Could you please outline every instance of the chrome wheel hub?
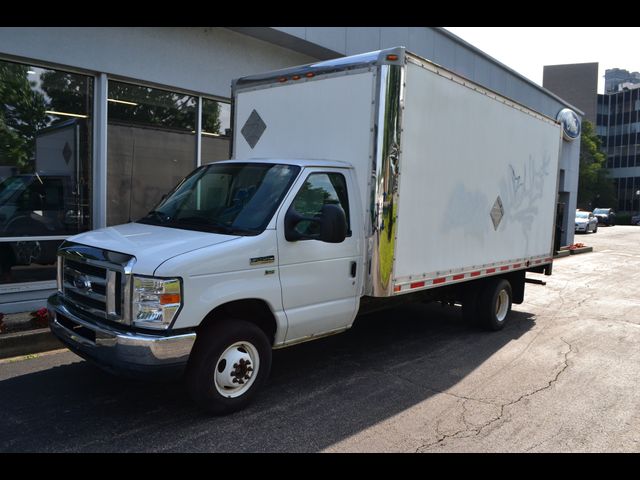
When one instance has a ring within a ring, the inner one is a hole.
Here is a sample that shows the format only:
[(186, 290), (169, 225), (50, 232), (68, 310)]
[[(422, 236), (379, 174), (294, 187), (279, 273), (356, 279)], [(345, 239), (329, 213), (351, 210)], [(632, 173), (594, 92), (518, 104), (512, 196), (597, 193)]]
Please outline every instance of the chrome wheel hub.
[(217, 391), (222, 395), (229, 398), (234, 398), (243, 394), (248, 391), (255, 380), (259, 367), (259, 355), (257, 349), (250, 342), (237, 342), (227, 348), (218, 359), (215, 369), (214, 381)]
[(503, 322), (506, 318), (508, 312), (509, 306), (509, 296), (506, 290), (502, 289), (499, 293), (497, 298), (496, 307), (496, 318), (499, 322)]

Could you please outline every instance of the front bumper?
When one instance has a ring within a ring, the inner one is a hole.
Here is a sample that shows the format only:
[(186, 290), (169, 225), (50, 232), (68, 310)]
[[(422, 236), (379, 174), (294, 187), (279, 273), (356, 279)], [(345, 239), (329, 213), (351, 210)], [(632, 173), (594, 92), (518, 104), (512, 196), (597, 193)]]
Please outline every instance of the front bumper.
[(588, 230), (588, 224), (576, 224), (575, 229), (576, 232), (587, 232)]
[(196, 338), (196, 333), (190, 333), (168, 336), (147, 334), (118, 330), (106, 324), (87, 320), (73, 313), (64, 304), (58, 293), (48, 299), (49, 322), (50, 328), (54, 335), (73, 352), (112, 373), (133, 377), (158, 378), (177, 378), (183, 373)]

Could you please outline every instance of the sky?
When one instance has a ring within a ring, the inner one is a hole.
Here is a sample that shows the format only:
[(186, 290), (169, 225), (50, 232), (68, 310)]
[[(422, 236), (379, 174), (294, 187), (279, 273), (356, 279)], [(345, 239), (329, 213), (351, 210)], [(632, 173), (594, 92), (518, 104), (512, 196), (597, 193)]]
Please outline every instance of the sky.
[(443, 27), (452, 33), (478, 48), (490, 56), (538, 84), (542, 86), (543, 66), (548, 65), (599, 62), (599, 72), (598, 93), (604, 93), (604, 75), (606, 69), (620, 68), (632, 71), (640, 71), (640, 27)]

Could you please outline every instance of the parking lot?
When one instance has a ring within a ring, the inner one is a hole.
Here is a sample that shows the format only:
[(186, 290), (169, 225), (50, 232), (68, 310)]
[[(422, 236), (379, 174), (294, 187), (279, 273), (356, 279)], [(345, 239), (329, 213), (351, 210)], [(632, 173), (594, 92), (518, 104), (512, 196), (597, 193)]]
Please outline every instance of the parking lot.
[(414, 305), (362, 317), (348, 333), (275, 352), (271, 379), (259, 399), (247, 410), (222, 418), (205, 416), (191, 402), (181, 384), (142, 383), (109, 376), (64, 350), (27, 358), (0, 361), (0, 451), (156, 451), (211, 452), (231, 451), (350, 452), (640, 452), (640, 226), (599, 227), (597, 234), (576, 235), (575, 241), (594, 247), (595, 251), (556, 260), (552, 277), (529, 275), (547, 281), (547, 286), (528, 284), (523, 305), (515, 305), (511, 323), (501, 332), (487, 333), (463, 324), (459, 308), (436, 305)]

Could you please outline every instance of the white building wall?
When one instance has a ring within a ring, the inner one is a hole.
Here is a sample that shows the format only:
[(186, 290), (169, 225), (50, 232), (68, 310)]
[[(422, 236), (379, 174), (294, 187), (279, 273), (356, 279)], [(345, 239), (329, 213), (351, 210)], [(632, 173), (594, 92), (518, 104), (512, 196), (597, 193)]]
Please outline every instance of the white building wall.
[(85, 72), (101, 72), (116, 78), (142, 81), (161, 86), (225, 98), (229, 98), (232, 79), (245, 75), (312, 62), (315, 58), (222, 28), (148, 27), (0, 27), (0, 56), (22, 60), (31, 60), (35, 63), (80, 69)]

